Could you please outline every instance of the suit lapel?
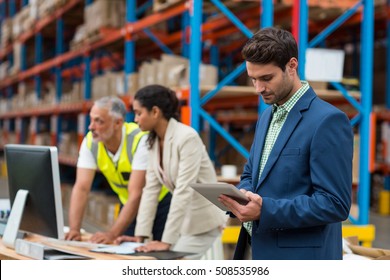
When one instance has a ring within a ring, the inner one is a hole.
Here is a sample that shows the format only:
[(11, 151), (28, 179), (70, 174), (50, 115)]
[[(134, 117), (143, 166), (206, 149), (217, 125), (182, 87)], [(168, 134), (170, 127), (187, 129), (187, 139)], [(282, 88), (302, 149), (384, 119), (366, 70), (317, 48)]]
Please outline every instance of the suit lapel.
[[(159, 149), (159, 140), (157, 136), (156, 141), (152, 148), (153, 158), (158, 159), (160, 158)], [(160, 161), (155, 159), (153, 168), (156, 175), (156, 176), (160, 182), (162, 182), (164, 181), (160, 174), (159, 167)]]
[(167, 129), (165, 135), (164, 143), (163, 160), (163, 166), (166, 176), (168, 176), (170, 181), (172, 180), (171, 175), (170, 169), (171, 165), (171, 161), (172, 147), (174, 139), (174, 133), (177, 122), (175, 119), (171, 118), (169, 121)]
[(255, 138), (256, 139), (255, 144), (254, 150), (253, 165), (252, 171), (253, 185), (257, 186), (259, 171), (260, 163), (260, 159), (262, 152), (266, 136), (271, 119), (272, 115), (272, 107), (269, 107), (268, 109), (264, 111), (260, 117), (258, 126), (257, 127)]
[[(269, 156), (259, 181), (256, 185), (256, 192), (262, 183), (269, 173), (279, 157), (283, 149), (291, 135), (300, 121), (302, 117), (301, 112), (308, 109), (311, 102), (316, 96), (313, 90), (311, 88), (302, 96), (289, 113), (287, 118), (280, 132)], [(262, 140), (262, 144), (261, 148), (263, 147), (265, 139), (263, 136)], [(260, 159), (255, 163), (259, 165), (260, 161)], [(259, 170), (259, 166), (256, 167), (258, 172)], [(256, 175), (258, 178), (259, 171)]]

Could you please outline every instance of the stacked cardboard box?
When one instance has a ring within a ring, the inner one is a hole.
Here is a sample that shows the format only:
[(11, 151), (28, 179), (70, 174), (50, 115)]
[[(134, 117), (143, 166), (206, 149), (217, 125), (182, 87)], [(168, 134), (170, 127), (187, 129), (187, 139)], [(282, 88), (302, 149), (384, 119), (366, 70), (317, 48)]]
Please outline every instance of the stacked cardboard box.
[(10, 76), (11, 75), (14, 75), (20, 72), (21, 70), (21, 54), (22, 49), (21, 44), (17, 42), (18, 43), (14, 43), (13, 48), (13, 64), (9, 71)]
[(12, 19), (8, 18), (7, 18), (3, 20), (1, 24), (1, 45), (0, 43), (1, 48), (5, 48), (12, 40)]
[[(324, 8), (348, 8), (352, 7), (356, 4), (356, 0), (345, 0), (341, 1), (329, 0), (307, 0), (308, 5), (310, 6)], [(288, 5), (292, 5), (294, 4), (294, 0), (281, 0), (282, 3)], [(375, 5), (379, 5), (386, 4), (386, 0), (375, 0)]]
[(87, 32), (85, 23), (81, 25), (79, 25), (76, 29), (76, 31), (74, 36), (70, 43), (70, 49), (72, 50), (76, 50), (83, 46), (87, 37)]
[(121, 96), (125, 95), (124, 88), (124, 76), (123, 72), (108, 72), (101, 75), (95, 77), (92, 82), (92, 99), (95, 100), (105, 96)]
[(116, 218), (118, 213), (119, 205), (119, 199), (115, 196), (110, 196), (106, 195), (102, 192), (95, 191), (89, 194), (88, 202), (86, 212), (86, 217), (89, 222), (92, 222), (101, 227), (107, 229), (112, 225)]
[(5, 61), (0, 64), (0, 80), (5, 79), (9, 74), (9, 61)]
[(52, 0), (48, 1), (42, 0), (38, 0), (36, 4), (37, 4), (38, 8), (38, 13), (40, 18), (42, 18), (51, 14), (60, 7), (67, 3), (69, 1), (67, 0)]
[(125, 19), (126, 3), (122, 0), (116, 1), (96, 0), (85, 8), (84, 17), (86, 26), (86, 30), (88, 37), (98, 33), (101, 28), (106, 27), (114, 27), (112, 28), (122, 27), (125, 23)]
[(39, 145), (50, 146), (52, 144), (51, 141), (51, 136), (49, 132), (44, 132), (36, 134), (35, 138), (35, 142), (31, 144), (37, 145)]
[(83, 86), (84, 82), (74, 82), (74, 83), (65, 87), (63, 87), (63, 91), (60, 102), (63, 103), (77, 103), (82, 101), (83, 99)]
[(154, 0), (153, 3), (153, 10), (154, 12), (158, 12), (168, 8), (177, 4), (180, 3), (184, 2), (184, 0)]
[(344, 241), (343, 246), (344, 254), (343, 259), (346, 260), (353, 260), (357, 259), (366, 260), (390, 260), (390, 250), (379, 248), (372, 248), (364, 247), (359, 245), (358, 238), (355, 236), (352, 237), (344, 238), (343, 243)]
[[(185, 86), (189, 86), (189, 60), (183, 57), (175, 55), (163, 54), (159, 60), (154, 60), (143, 62), (139, 68), (139, 77), (138, 84), (140, 88), (152, 84), (158, 84), (172, 88)], [(218, 82), (218, 69), (212, 65), (201, 64), (199, 77), (201, 86), (215, 86)]]
[(382, 157), (384, 162), (388, 165), (390, 165), (390, 122), (383, 122), (381, 125), (381, 137), (382, 153)]
[(71, 132), (61, 132), (58, 147), (60, 153), (65, 155), (68, 156), (77, 156), (78, 154), (78, 137), (76, 132), (69, 131)]
[(0, 114), (5, 114), (8, 110), (8, 103), (6, 98), (0, 98)]
[(30, 8), (28, 5), (24, 7), (16, 14), (14, 16), (12, 19), (12, 37), (14, 42), (19, 36), (19, 35), (25, 31), (27, 30), (23, 28), (29, 27), (30, 28), (32, 27), (25, 24), (24, 23), (26, 20), (29, 21), (30, 13)]

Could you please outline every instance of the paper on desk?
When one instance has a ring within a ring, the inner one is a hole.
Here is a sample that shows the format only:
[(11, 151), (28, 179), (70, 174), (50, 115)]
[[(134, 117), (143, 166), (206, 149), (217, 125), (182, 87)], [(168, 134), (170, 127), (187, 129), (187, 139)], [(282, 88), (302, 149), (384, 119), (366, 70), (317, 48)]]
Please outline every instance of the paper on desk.
[(92, 252), (106, 253), (117, 254), (121, 254), (125, 255), (127, 254), (131, 254), (135, 253), (135, 248), (136, 248), (145, 244), (144, 243), (132, 242), (124, 242), (119, 245), (114, 245), (112, 246), (102, 247), (89, 250)]

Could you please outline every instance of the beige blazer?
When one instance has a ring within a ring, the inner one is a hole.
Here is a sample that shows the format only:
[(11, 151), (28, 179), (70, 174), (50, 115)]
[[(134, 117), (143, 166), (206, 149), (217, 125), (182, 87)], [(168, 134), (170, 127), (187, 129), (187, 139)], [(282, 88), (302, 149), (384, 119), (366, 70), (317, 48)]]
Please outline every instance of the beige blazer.
[[(166, 132), (163, 149), (163, 166), (165, 173), (172, 185), (168, 187), (172, 194), (172, 198), (170, 208), (162, 238), (163, 241), (174, 245), (181, 235), (193, 235), (200, 234), (224, 225), (227, 219), (227, 214), (218, 208), (192, 189), (189, 184), (195, 182), (203, 183), (210, 182), (217, 182), (215, 170), (199, 135), (194, 129), (177, 121), (174, 119), (170, 119)], [(157, 138), (150, 152), (150, 155), (146, 178), (146, 184), (144, 188), (138, 213), (135, 234), (137, 236), (151, 236), (153, 221), (156, 213), (158, 202), (158, 197), (163, 181), (158, 170), (158, 163), (159, 156), (158, 152), (159, 142)]]

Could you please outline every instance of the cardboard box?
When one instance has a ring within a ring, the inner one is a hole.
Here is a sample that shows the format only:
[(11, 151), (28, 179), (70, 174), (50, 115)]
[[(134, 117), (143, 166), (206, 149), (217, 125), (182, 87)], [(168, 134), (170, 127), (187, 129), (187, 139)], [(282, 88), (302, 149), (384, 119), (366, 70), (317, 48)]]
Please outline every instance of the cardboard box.
[(347, 237), (349, 238), (345, 238), (344, 251), (347, 251), (346, 254), (352, 254), (363, 257), (370, 260), (390, 260), (390, 250), (386, 249), (378, 248), (372, 248), (364, 247), (359, 245), (357, 237)]
[(139, 83), (138, 85), (139, 78), (139, 74), (136, 72), (132, 73), (127, 75), (127, 95), (134, 96), (137, 91), (139, 88)]
[(153, 11), (156, 12), (162, 11), (173, 6), (178, 4), (184, 2), (184, 0), (154, 0), (153, 3)]
[(175, 87), (179, 86), (188, 85), (188, 81), (185, 79), (188, 75), (188, 67), (189, 63), (188, 59), (181, 56), (176, 55), (162, 54), (161, 57), (161, 63), (160, 67), (159, 72), (164, 72), (164, 76), (162, 78), (162, 85), (169, 87)]
[(13, 75), (19, 73), (21, 70), (21, 43), (17, 42), (19, 43), (14, 43), (13, 48), (13, 60), (14, 58), (13, 64), (10, 70), (10, 74)]
[(308, 81), (309, 85), (315, 90), (320, 90), (318, 89), (325, 90), (328, 88), (328, 82), (320, 81)]
[(91, 4), (86, 7), (84, 11), (84, 17), (86, 25), (86, 29), (88, 34), (96, 33), (100, 29), (104, 27), (111, 27), (115, 28), (123, 26), (125, 23), (125, 13), (126, 9), (124, 1), (116, 1), (96, 0)]

